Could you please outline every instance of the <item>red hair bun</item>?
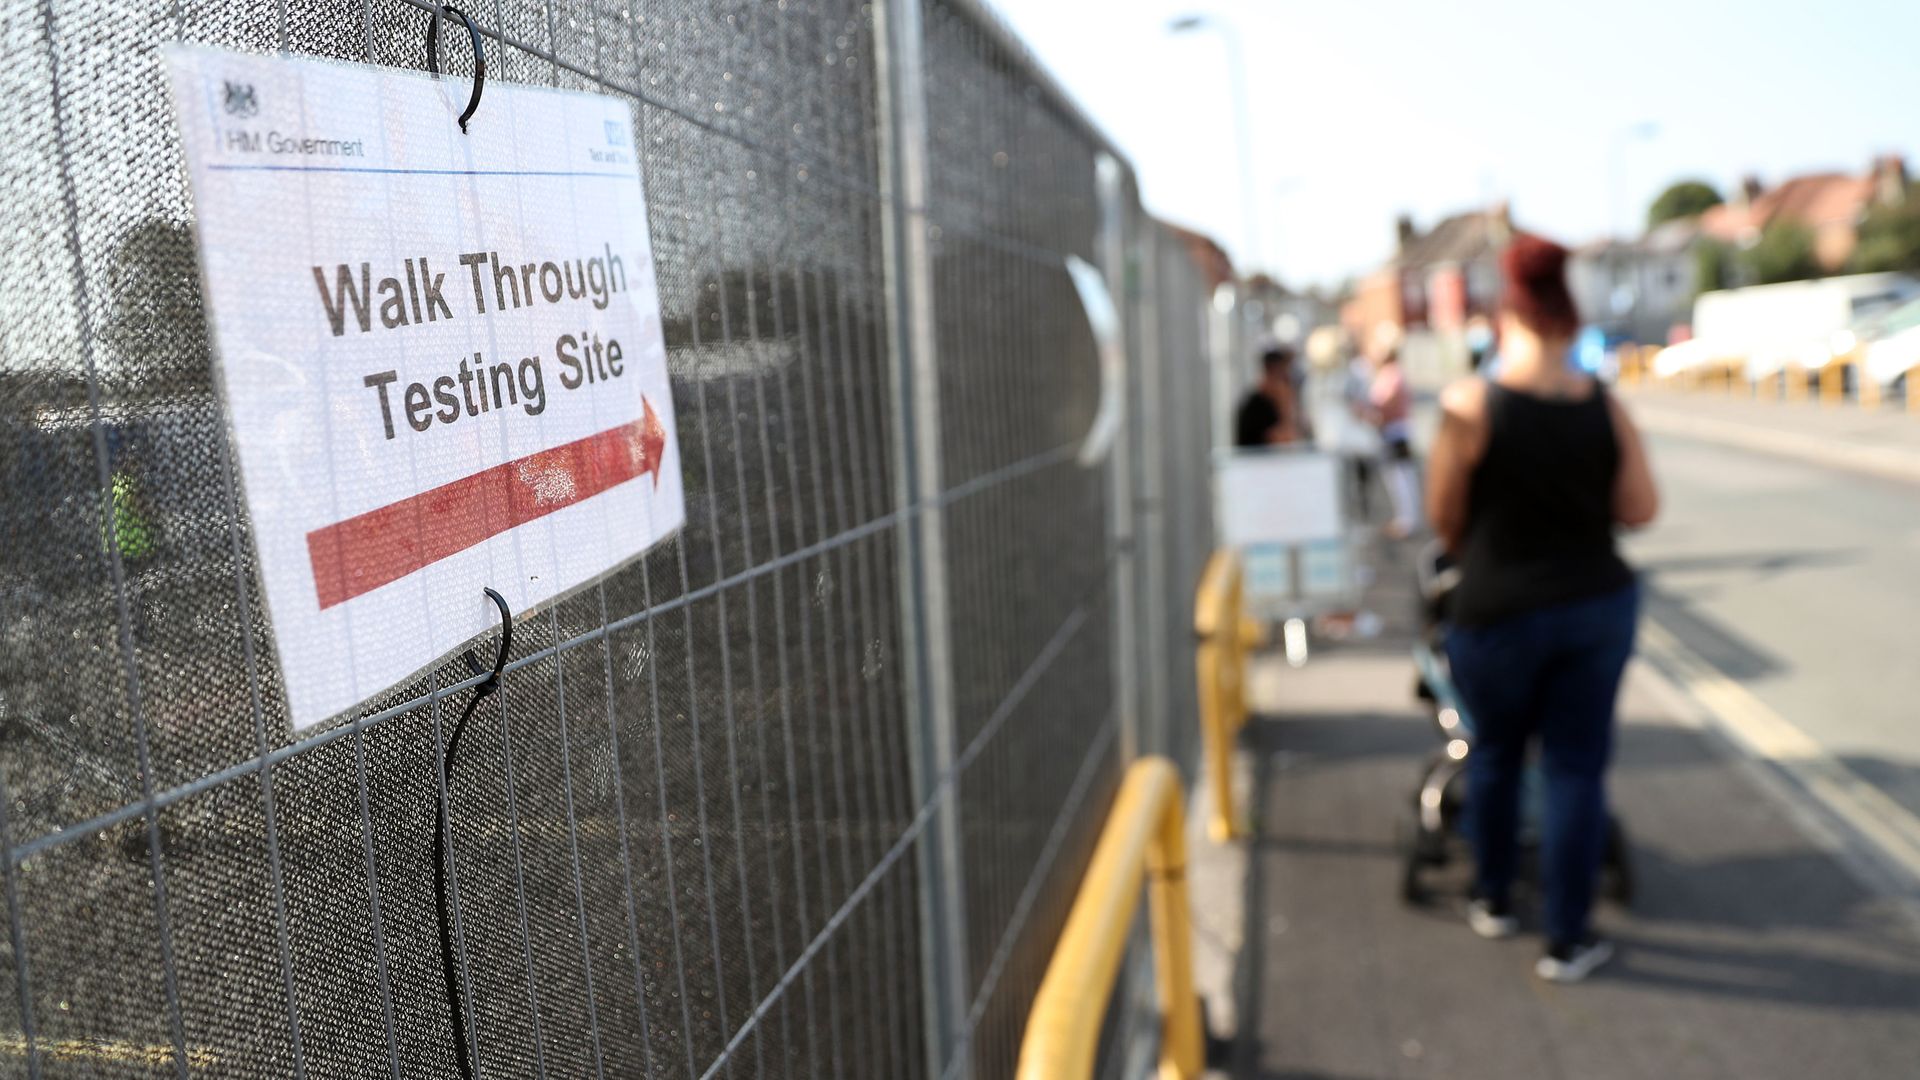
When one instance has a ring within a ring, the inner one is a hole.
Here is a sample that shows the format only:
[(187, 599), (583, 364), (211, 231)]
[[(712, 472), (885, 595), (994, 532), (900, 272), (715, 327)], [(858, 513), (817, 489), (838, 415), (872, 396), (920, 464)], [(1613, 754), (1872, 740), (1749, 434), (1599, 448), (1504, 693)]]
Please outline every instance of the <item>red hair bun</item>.
[(1563, 246), (1535, 235), (1520, 233), (1515, 235), (1499, 258), (1504, 281), (1503, 307), (1536, 332), (1546, 337), (1570, 338), (1579, 330), (1579, 316), (1567, 284), (1565, 271), (1569, 253)]

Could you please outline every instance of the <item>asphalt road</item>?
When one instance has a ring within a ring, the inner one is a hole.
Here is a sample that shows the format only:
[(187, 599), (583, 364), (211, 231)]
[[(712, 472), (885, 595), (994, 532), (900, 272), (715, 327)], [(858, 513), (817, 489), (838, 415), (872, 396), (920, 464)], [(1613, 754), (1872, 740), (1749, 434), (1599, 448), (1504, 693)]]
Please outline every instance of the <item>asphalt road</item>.
[(1655, 436), (1650, 445), (1665, 499), (1659, 523), (1629, 543), (1630, 554), (1646, 574), (1648, 617), (1851, 770), (1918, 815), (1920, 809), (1920, 652), (1920, 487), (1701, 442)]

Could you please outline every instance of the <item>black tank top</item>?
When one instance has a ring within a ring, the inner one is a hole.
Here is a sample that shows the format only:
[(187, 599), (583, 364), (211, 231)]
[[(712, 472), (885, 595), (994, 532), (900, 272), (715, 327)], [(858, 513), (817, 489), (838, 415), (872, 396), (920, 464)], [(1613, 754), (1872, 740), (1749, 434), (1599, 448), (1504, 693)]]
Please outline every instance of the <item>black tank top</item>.
[(1602, 595), (1630, 585), (1634, 575), (1616, 551), (1612, 494), (1619, 463), (1619, 450), (1605, 391), (1597, 384), (1585, 400), (1556, 402), (1489, 382), (1487, 392), (1488, 442), (1470, 480), (1468, 516), (1461, 560), (1462, 577), (1451, 601), (1452, 619), (1465, 626), (1485, 625), (1535, 609)]

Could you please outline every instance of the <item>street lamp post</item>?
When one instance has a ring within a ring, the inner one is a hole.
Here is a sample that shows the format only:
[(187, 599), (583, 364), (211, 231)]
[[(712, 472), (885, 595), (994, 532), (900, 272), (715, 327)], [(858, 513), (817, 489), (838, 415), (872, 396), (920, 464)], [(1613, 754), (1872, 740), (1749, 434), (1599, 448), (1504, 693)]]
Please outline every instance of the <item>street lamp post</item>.
[[(1616, 243), (1625, 244), (1633, 227), (1624, 219), (1626, 151), (1631, 143), (1649, 141), (1658, 135), (1660, 126), (1650, 121), (1643, 121), (1615, 130), (1609, 145), (1610, 189), (1609, 227)], [(1627, 309), (1625, 313), (1626, 334), (1637, 338), (1637, 320), (1643, 283), (1641, 267), (1630, 262), (1629, 268), (1633, 278), (1628, 287)], [(1611, 314), (1619, 315), (1613, 289), (1609, 289), (1608, 305)], [(1614, 278), (1619, 276), (1619, 254), (1608, 260), (1614, 265)]]
[[(1273, 201), (1270, 206), (1276, 218), (1275, 235), (1279, 249), (1279, 256), (1285, 256), (1291, 249), (1292, 240), (1289, 236), (1287, 228), (1291, 220), (1286, 214), (1284, 200), (1307, 184), (1305, 176), (1292, 176), (1284, 179), (1273, 185), (1272, 192)], [(1274, 277), (1280, 276), (1276, 269)], [(1297, 265), (1294, 272), (1300, 272)]]
[(1227, 48), (1239, 164), (1243, 221), (1246, 232), (1246, 272), (1250, 274), (1261, 267), (1262, 260), (1254, 185), (1250, 115), (1243, 48), (1240, 36), (1232, 25), (1215, 15), (1196, 13), (1179, 17), (1168, 23), (1167, 31), (1172, 34), (1211, 30), (1221, 37)]
[(1651, 140), (1659, 134), (1659, 124), (1649, 121), (1643, 121), (1614, 130), (1610, 142), (1610, 227), (1622, 236), (1630, 227), (1623, 219), (1626, 151), (1631, 143)]

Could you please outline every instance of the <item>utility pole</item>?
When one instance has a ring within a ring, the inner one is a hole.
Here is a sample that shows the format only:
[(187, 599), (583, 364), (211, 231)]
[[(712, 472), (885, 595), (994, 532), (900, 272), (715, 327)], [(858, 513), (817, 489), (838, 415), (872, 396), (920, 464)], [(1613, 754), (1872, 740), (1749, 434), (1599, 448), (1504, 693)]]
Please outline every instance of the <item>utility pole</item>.
[[(1612, 282), (1620, 277), (1620, 256), (1617, 244), (1630, 244), (1633, 227), (1625, 218), (1626, 152), (1631, 143), (1649, 141), (1659, 134), (1659, 125), (1650, 121), (1642, 121), (1616, 130), (1611, 138), (1609, 150), (1610, 182), (1609, 230), (1614, 234), (1611, 243), (1608, 308), (1610, 316), (1619, 317)], [(1625, 336), (1637, 337), (1637, 318), (1643, 284), (1639, 264), (1629, 262), (1633, 278), (1628, 287), (1628, 302), (1624, 317)]]
[(1179, 17), (1169, 23), (1167, 29), (1170, 34), (1212, 30), (1222, 38), (1227, 50), (1239, 165), (1244, 237), (1244, 277), (1264, 268), (1256, 203), (1250, 113), (1243, 46), (1239, 32), (1229, 23), (1215, 15), (1195, 13)]

